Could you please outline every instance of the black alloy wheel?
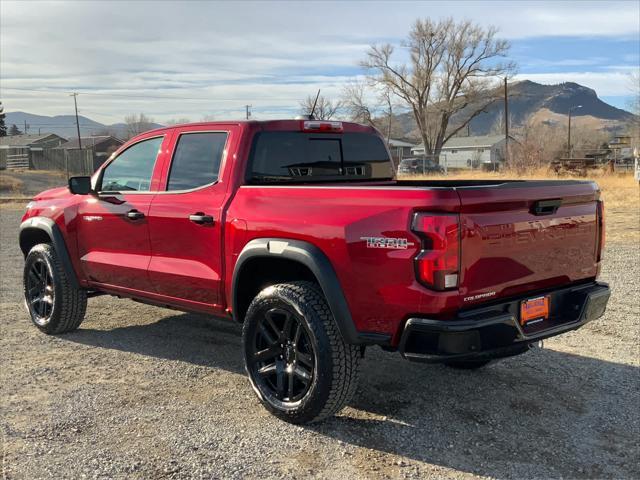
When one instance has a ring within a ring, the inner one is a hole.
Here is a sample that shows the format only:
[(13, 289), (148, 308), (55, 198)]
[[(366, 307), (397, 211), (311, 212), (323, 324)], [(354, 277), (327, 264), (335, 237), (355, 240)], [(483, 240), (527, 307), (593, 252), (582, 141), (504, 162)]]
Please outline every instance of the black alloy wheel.
[(305, 281), (293, 281), (269, 286), (256, 295), (245, 314), (242, 333), (245, 365), (251, 384), (264, 407), (278, 418), (296, 424), (304, 424), (321, 420), (333, 415), (342, 409), (355, 393), (359, 369), (359, 346), (345, 343), (322, 290), (316, 283)]
[(254, 333), (249, 352), (249, 366), (258, 384), (262, 394), (270, 396), (280, 402), (291, 404), (300, 401), (308, 392), (312, 384), (315, 373), (314, 351), (309, 333), (303, 321), (293, 312), (281, 307), (274, 307), (264, 312)]
[(50, 268), (44, 258), (37, 258), (31, 265), (27, 275), (26, 283), (26, 301), (34, 322), (38, 325), (43, 326), (48, 323), (53, 312), (55, 299), (55, 292), (52, 273)]
[(87, 301), (87, 292), (72, 285), (66, 270), (52, 245), (43, 243), (33, 246), (26, 257), (23, 273), (23, 284), (24, 302), (32, 322), (38, 329), (47, 334), (59, 334), (69, 332), (78, 328), (82, 322), (86, 311)]

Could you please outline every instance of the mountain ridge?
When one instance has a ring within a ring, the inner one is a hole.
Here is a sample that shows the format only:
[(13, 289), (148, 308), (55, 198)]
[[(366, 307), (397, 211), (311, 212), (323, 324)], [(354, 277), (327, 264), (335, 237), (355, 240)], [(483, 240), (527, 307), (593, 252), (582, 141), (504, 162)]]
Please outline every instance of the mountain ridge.
[[(61, 115), (49, 116), (41, 115), (20, 111), (6, 113), (5, 123), (8, 129), (14, 124), (24, 133), (24, 125), (26, 121), (28, 128), (28, 133), (53, 133), (66, 138), (76, 137), (77, 133), (75, 115)], [(78, 115), (81, 136), (88, 136), (107, 133), (123, 139), (127, 137), (127, 126), (124, 122), (120, 122), (112, 124), (104, 124), (91, 119), (82, 115)], [(155, 123), (151, 123), (152, 128), (160, 128), (165, 125)]]
[[(508, 85), (510, 126), (516, 128), (525, 124), (531, 119), (552, 124), (561, 123), (569, 108), (582, 104), (582, 108), (573, 110), (572, 116), (579, 124), (581, 117), (585, 119), (591, 117), (595, 120), (589, 123), (594, 128), (614, 132), (635, 117), (632, 113), (608, 104), (599, 98), (595, 90), (573, 82), (566, 82), (554, 85), (537, 83), (530, 80), (521, 80)], [(65, 115), (47, 116), (18, 111), (6, 113), (5, 123), (9, 129), (13, 123), (22, 131), (26, 122), (30, 126), (29, 133), (39, 132), (54, 133), (66, 138), (75, 137), (77, 133), (74, 115)], [(467, 133), (473, 135), (486, 135), (494, 131), (503, 114), (503, 100), (497, 100), (482, 113), (471, 121)], [(85, 136), (108, 132), (122, 138), (127, 138), (127, 127), (125, 123), (103, 124), (80, 114), (79, 119), (81, 135)], [(416, 124), (412, 114), (408, 112), (395, 115), (402, 131), (402, 136), (408, 138), (415, 137)], [(153, 123), (152, 128), (161, 128), (163, 124)]]
[[(572, 116), (578, 124), (581, 118), (591, 117), (597, 120), (599, 124), (599, 129), (610, 131), (615, 131), (621, 128), (625, 122), (632, 120), (635, 116), (628, 111), (612, 106), (599, 98), (595, 90), (573, 82), (566, 82), (558, 84), (540, 84), (527, 79), (508, 84), (508, 95), (510, 127), (522, 127), (531, 119), (552, 124), (559, 123), (559, 115), (566, 116), (570, 107), (583, 106), (572, 110)], [(502, 120), (504, 105), (502, 99), (498, 99), (483, 112), (471, 121), (469, 127), (469, 135), (486, 135), (495, 129), (495, 125)], [(417, 128), (411, 112), (396, 115), (405, 135), (409, 136)], [(547, 119), (537, 113), (546, 111), (550, 112)]]

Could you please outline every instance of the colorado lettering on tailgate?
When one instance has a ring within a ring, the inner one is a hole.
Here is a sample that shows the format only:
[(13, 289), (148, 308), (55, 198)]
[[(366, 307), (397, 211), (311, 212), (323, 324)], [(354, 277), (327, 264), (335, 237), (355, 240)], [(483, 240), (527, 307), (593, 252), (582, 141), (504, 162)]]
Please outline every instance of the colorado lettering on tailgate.
[(483, 240), (487, 241), (488, 245), (498, 248), (513, 244), (523, 245), (563, 239), (578, 238), (582, 236), (594, 236), (596, 227), (595, 218), (585, 216), (578, 219), (574, 217), (566, 219), (566, 222), (553, 224), (549, 221), (532, 221), (525, 224), (504, 224), (483, 226), (479, 228)]

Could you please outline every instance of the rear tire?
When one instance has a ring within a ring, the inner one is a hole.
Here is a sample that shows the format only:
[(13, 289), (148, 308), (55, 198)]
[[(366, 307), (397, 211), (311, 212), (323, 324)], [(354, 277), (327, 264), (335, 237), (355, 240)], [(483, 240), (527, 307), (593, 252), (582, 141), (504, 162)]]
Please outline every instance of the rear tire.
[(258, 294), (249, 307), (243, 327), (243, 339), (246, 369), (253, 387), (264, 407), (277, 417), (288, 422), (302, 424), (318, 421), (334, 415), (351, 399), (357, 386), (359, 359), (359, 347), (345, 343), (321, 290), (315, 283), (299, 281), (270, 286)]
[(445, 365), (452, 368), (463, 370), (474, 370), (479, 369), (491, 363), (491, 360), (468, 360), (464, 361), (452, 361), (444, 362)]
[(87, 303), (87, 295), (86, 291), (74, 288), (70, 283), (67, 274), (52, 245), (48, 244), (38, 244), (31, 249), (25, 260), (23, 279), (24, 298), (26, 307), (35, 326), (43, 332), (49, 334), (58, 334), (67, 332), (77, 329), (83, 320), (85, 315)]

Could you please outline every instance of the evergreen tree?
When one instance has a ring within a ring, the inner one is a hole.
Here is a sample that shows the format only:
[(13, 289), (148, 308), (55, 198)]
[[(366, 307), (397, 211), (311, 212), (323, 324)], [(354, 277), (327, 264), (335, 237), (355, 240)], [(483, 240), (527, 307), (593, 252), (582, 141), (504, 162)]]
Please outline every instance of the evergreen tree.
[(23, 133), (19, 130), (19, 129), (14, 123), (9, 130), (9, 135), (19, 135)]
[(5, 123), (5, 115), (3, 109), (2, 102), (0, 102), (0, 137), (3, 137), (7, 135), (7, 129)]

